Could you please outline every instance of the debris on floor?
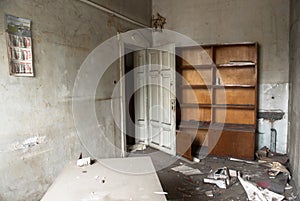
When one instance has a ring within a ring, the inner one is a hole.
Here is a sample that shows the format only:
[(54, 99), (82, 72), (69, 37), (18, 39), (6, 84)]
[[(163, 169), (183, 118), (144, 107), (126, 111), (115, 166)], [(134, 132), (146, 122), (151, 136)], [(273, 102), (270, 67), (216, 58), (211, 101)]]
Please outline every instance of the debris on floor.
[(273, 162), (269, 165), (271, 165), (271, 167), (268, 173), (269, 173), (270, 176), (276, 176), (280, 173), (288, 173), (286, 174), (290, 175), (290, 173), (281, 163), (277, 162)]
[(285, 196), (275, 193), (267, 189), (262, 190), (260, 189), (254, 184), (241, 178), (241, 176), (238, 176), (238, 178), (243, 187), (247, 194), (249, 200), (252, 201), (280, 201), (284, 199), (285, 197)]
[(241, 159), (233, 158), (229, 158), (229, 160), (237, 162), (240, 162), (254, 165), (258, 165), (259, 163), (254, 161), (250, 161)]
[(142, 151), (146, 149), (146, 145), (141, 143), (140, 144), (136, 144), (129, 147), (128, 150), (132, 153), (138, 151)]
[(230, 175), (229, 171), (227, 167), (223, 167), (218, 169), (214, 172), (208, 175), (207, 178), (204, 178), (204, 183), (207, 183), (216, 184), (219, 188), (226, 189), (229, 184), (230, 186)]
[(262, 181), (258, 182), (257, 183), (258, 186), (272, 191), (280, 194), (283, 194), (285, 189), (285, 182), (281, 183), (278, 183), (274, 181), (270, 180), (266, 181)]
[[(255, 201), (278, 201), (282, 200), (289, 201), (298, 201), (298, 195), (296, 192), (296, 188), (293, 188), (294, 184), (292, 180), (290, 180), (288, 169), (288, 165), (277, 161), (253, 161), (231, 158), (207, 156), (207, 157), (201, 159), (199, 163), (188, 163), (180, 158), (170, 166), (158, 171), (158, 175), (160, 179), (164, 192), (169, 192), (166, 196), (169, 201), (196, 201), (200, 200), (219, 201), (250, 201), (249, 196), (254, 195), (246, 191), (242, 184), (251, 184), (250, 190), (257, 196)], [(269, 176), (269, 170), (279, 173), (275, 176)], [(168, 156), (162, 154), (158, 157), (167, 160)], [(241, 183), (238, 177), (239, 175), (242, 181)], [(272, 162), (279, 162), (280, 164)], [(193, 173), (200, 173), (198, 174), (191, 174)]]
[[(294, 189), (288, 184), (290, 173), (285, 166), (278, 162), (265, 162), (250, 161), (232, 158), (227, 159), (219, 159), (219, 162), (223, 160), (223, 164), (228, 163), (234, 163), (235, 166), (231, 165), (214, 168), (209, 167), (204, 171), (185, 165), (182, 163), (178, 166), (171, 168), (171, 170), (182, 173), (184, 176), (190, 176), (183, 179), (187, 184), (185, 185), (192, 185), (192, 188), (182, 187), (176, 189), (183, 193), (185, 197), (189, 197), (191, 198), (202, 193), (208, 198), (212, 198), (216, 199), (225, 195), (226, 191), (230, 191), (234, 188), (241, 186), (246, 195), (243, 199), (241, 194), (231, 195), (230, 200), (243, 200), (247, 199), (251, 201), (282, 201), (285, 197), (285, 191)], [(212, 189), (202, 189), (198, 187), (202, 184), (196, 179), (197, 174), (192, 177), (194, 172), (196, 173), (200, 172), (199, 176), (203, 176), (202, 181), (205, 185), (210, 184)], [(292, 195), (288, 195), (286, 199), (290, 200), (294, 200)], [(216, 189), (220, 189), (217, 192)], [(233, 198), (235, 195), (236, 199)]]
[(206, 191), (205, 193), (207, 197), (213, 197), (214, 196), (212, 191), (210, 190), (211, 191)]
[(169, 194), (166, 192), (154, 192), (154, 194), (165, 195)]
[(214, 179), (204, 178), (204, 183), (214, 184), (218, 186), (219, 188), (223, 189), (227, 189), (227, 185), (228, 185), (226, 182), (226, 180), (220, 179)]
[(77, 166), (80, 167), (86, 166), (91, 164), (91, 158), (90, 157), (82, 158), (82, 153), (81, 153), (78, 160), (77, 161)]
[(256, 152), (256, 156), (260, 163), (261, 162), (278, 162), (282, 164), (283, 165), (287, 165), (287, 164), (289, 160), (288, 156), (286, 154), (282, 154), (274, 152), (272, 152), (268, 147), (264, 147), (257, 151)]
[(179, 165), (179, 166), (172, 168), (170, 168), (174, 171), (179, 172), (187, 176), (201, 174), (205, 174), (198, 169), (195, 169), (191, 167), (184, 165)]

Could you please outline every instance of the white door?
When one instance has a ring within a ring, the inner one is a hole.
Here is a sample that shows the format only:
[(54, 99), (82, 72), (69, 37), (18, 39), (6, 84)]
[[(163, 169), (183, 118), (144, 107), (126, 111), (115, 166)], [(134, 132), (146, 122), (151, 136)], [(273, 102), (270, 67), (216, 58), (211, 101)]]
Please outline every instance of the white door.
[[(175, 78), (175, 49), (174, 45), (168, 45), (166, 46), (149, 49), (142, 51), (136, 53), (136, 59), (141, 58), (145, 58), (134, 62), (137, 64), (147, 61), (148, 66), (142, 70), (136, 71), (135, 78), (136, 87), (142, 82), (147, 82), (147, 88), (142, 90), (141, 92), (136, 93), (136, 129), (136, 134), (139, 138), (144, 137), (144, 141), (140, 140), (154, 148), (163, 151), (172, 155), (176, 155), (176, 142), (175, 123), (176, 119), (175, 112), (176, 105)], [(147, 55), (144, 56), (145, 51)]]

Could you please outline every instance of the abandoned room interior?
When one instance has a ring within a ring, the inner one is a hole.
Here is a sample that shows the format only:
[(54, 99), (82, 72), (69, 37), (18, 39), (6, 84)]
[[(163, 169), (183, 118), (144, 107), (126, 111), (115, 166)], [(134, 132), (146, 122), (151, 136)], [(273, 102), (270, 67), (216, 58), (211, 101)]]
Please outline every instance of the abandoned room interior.
[(300, 87), (300, 33), (300, 0), (66, 0), (0, 0), (0, 160), (0, 201), (7, 201), (87, 201), (92, 200), (115, 201), (142, 201), (243, 200), (262, 201), (299, 200), (300, 184)]

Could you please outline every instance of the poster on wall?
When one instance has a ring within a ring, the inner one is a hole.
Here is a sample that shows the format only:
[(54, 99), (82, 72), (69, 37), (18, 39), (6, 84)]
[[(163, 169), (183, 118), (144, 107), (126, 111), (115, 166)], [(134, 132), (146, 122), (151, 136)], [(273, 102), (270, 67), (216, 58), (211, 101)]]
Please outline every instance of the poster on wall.
[(9, 69), (10, 75), (19, 76), (29, 76), (34, 77), (33, 62), (32, 46), (31, 27), (31, 20), (18, 17), (10, 15), (6, 15), (6, 35), (8, 55)]

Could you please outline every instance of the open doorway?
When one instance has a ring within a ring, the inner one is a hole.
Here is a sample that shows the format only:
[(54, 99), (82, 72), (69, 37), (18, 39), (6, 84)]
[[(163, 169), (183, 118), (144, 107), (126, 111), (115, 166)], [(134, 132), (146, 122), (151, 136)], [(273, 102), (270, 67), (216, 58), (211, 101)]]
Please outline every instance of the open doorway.
[(170, 44), (159, 48), (151, 48), (139, 50), (129, 53), (132, 48), (125, 47), (124, 65), (125, 81), (125, 101), (124, 99), (125, 107), (124, 112), (126, 113), (125, 117), (126, 135), (126, 143), (127, 147), (137, 144), (142, 145), (148, 145), (153, 148), (163, 151), (172, 155), (175, 155), (175, 142), (176, 138), (175, 133), (175, 123), (176, 119), (175, 114), (175, 69), (174, 45)]
[[(134, 76), (133, 72), (134, 66), (134, 54), (129, 49), (125, 48), (125, 52), (127, 53), (124, 57), (125, 77), (125, 111), (126, 117), (125, 115), (126, 121), (126, 145), (127, 147), (131, 146), (135, 144), (135, 124), (134, 126), (135, 118), (135, 111), (134, 90)], [(129, 53), (126, 52), (131, 52)]]

